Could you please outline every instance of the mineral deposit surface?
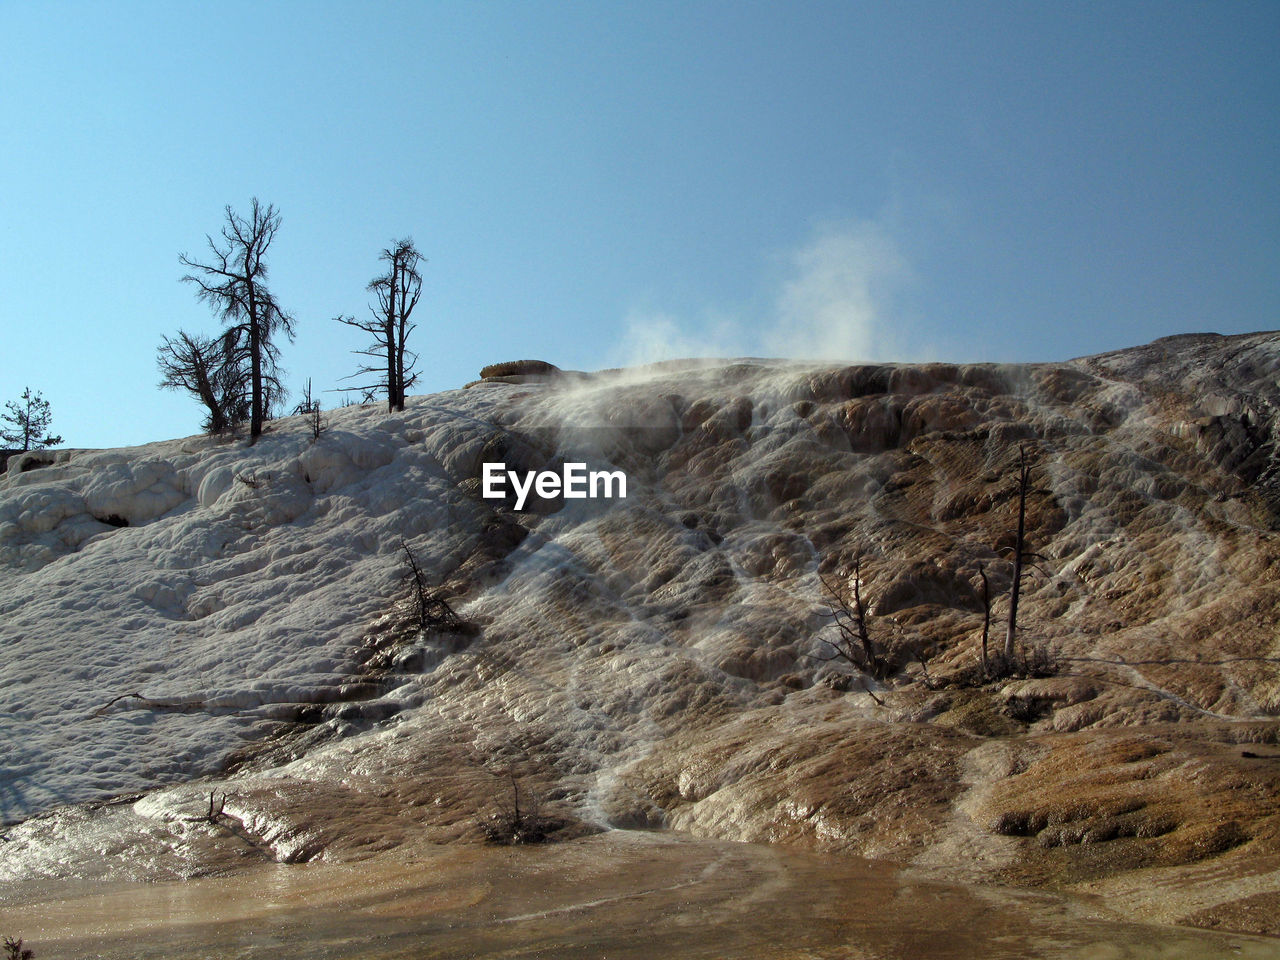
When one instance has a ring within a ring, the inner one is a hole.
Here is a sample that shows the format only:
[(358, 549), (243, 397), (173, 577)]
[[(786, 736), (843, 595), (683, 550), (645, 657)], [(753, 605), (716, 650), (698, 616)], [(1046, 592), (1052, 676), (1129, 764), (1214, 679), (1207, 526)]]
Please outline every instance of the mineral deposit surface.
[[(373, 874), (424, 844), (469, 850), (520, 802), (566, 850), (598, 849), (613, 832), (642, 830), (891, 861), (920, 883), (1000, 884), (1070, 893), (1120, 918), (1280, 937), (1280, 459), (1280, 334), (1187, 336), (1064, 363), (819, 366), (756, 360), (675, 363), (585, 375), (544, 368), (410, 401), (402, 414), (367, 406), (330, 411), (318, 439), (301, 418), (278, 420), (257, 444), (202, 436), (122, 450), (41, 451), (12, 458), (0, 480), (0, 823), (6, 924), (49, 883), (202, 880), (305, 863)], [(536, 500), (523, 511), (480, 495), (482, 464), (555, 471), (567, 460), (628, 475), (626, 500)], [(832, 604), (855, 610), (855, 582), (880, 670), (835, 657)], [(1022, 464), (1027, 463), (1025, 565), (1012, 661), (1003, 660)], [(420, 621), (404, 580), (406, 546), (453, 616)], [(989, 670), (980, 666), (984, 616), (990, 609)]]

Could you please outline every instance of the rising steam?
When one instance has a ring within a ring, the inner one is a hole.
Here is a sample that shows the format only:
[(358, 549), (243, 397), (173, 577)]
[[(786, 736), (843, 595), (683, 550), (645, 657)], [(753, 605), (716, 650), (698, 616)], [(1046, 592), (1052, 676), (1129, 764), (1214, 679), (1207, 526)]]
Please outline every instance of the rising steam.
[(739, 319), (697, 324), (671, 314), (632, 312), (627, 319), (626, 332), (614, 358), (619, 365), (631, 366), (675, 358), (763, 356), (781, 358), (845, 361), (904, 359), (892, 314), (892, 298), (910, 273), (906, 260), (885, 230), (872, 220), (821, 227), (805, 244), (786, 256), (787, 272), (773, 298), (773, 310), (757, 320)]

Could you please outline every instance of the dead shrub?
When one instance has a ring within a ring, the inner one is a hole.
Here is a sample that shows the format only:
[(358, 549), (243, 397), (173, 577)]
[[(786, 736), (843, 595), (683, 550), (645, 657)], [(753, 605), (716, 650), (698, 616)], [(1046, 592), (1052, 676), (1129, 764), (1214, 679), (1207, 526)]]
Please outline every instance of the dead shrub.
[(414, 553), (405, 540), (400, 540), (406, 566), (402, 579), (408, 588), (410, 605), (418, 628), (422, 630), (441, 629), (449, 630), (460, 628), (463, 622), (453, 610), (440, 591), (431, 586)]
[(1003, 704), (1003, 712), (1009, 717), (1021, 723), (1030, 724), (1050, 713), (1051, 706), (1039, 698), (1030, 696), (1013, 696), (1006, 699)]
[(504, 846), (543, 843), (553, 840), (553, 835), (565, 827), (566, 823), (562, 818), (541, 815), (537, 794), (530, 788), (526, 788), (522, 797), (520, 782), (512, 771), (508, 775), (511, 788), (510, 803), (499, 803), (499, 809), (481, 822), (480, 829), (487, 843)]
[(961, 668), (938, 680), (939, 685), (963, 688), (980, 688), (992, 683), (1013, 679), (1042, 679), (1055, 676), (1061, 671), (1063, 661), (1056, 649), (1047, 644), (1039, 644), (1024, 648), (1020, 655), (1007, 656), (1001, 651), (991, 652), (985, 671), (981, 663), (975, 663)]
[(883, 681), (897, 673), (909, 662), (918, 659), (927, 685), (934, 686), (927, 668), (927, 651), (925, 645), (893, 634), (885, 638), (872, 629), (868, 603), (863, 594), (863, 557), (859, 554), (854, 556), (852, 572), (847, 581), (851, 592), (847, 595), (837, 583), (820, 572), (819, 577), (826, 595), (827, 615), (835, 629), (834, 637), (823, 637), (824, 652), (810, 657), (823, 662), (842, 661), (878, 681)]

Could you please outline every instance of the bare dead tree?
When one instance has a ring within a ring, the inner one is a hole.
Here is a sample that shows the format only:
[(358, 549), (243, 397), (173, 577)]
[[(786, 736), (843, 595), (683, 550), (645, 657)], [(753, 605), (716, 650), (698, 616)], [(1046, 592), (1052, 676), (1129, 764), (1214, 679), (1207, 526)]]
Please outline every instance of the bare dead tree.
[(181, 279), (197, 286), (197, 298), (207, 303), (228, 325), (223, 336), (234, 355), (247, 359), (249, 372), (250, 414), (250, 444), (260, 435), (273, 402), (284, 395), (278, 376), (278, 351), (273, 338), (282, 332), (291, 339), (294, 335), (293, 318), (283, 311), (266, 286), (267, 268), (265, 257), (282, 220), (273, 205), (262, 206), (255, 196), (248, 219), (236, 214), (229, 205), (225, 209), (226, 222), (221, 231), (221, 242), (206, 236), (212, 257), (210, 262), (202, 263), (183, 253), (178, 260), (193, 271)]
[(497, 811), (481, 823), (481, 831), (489, 843), (500, 845), (530, 844), (547, 842), (557, 830), (565, 825), (562, 819), (542, 814), (536, 790), (532, 786), (526, 787), (527, 801), (522, 807), (520, 783), (513, 768), (508, 768), (507, 775), (511, 788), (511, 800), (509, 804), (500, 803)]
[(1014, 656), (1018, 607), (1024, 562), (1030, 559), (1026, 551), (1025, 532), (1026, 505), (1030, 487), (1031, 465), (1028, 459), (1025, 445), (1019, 446), (1018, 517), (1013, 555), (1013, 570), (1010, 591), (1010, 603), (1004, 647), (1004, 657), (1010, 661)]
[[(513, 769), (508, 772), (513, 792), (512, 808), (516, 822), (523, 820), (523, 815), (520, 806), (519, 784)], [(536, 800), (535, 802), (535, 811), (536, 809)]]
[(324, 430), (325, 424), (322, 413), (320, 403), (317, 401), (313, 402), (311, 411), (308, 417), (308, 425), (312, 433), (313, 441), (318, 439), (321, 434)]
[(403, 578), (408, 587), (415, 618), (420, 629), (450, 628), (459, 626), (463, 623), (445, 599), (438, 591), (432, 588), (414, 553), (405, 540), (401, 540), (402, 550), (407, 568)]
[(813, 657), (824, 662), (839, 660), (849, 663), (863, 673), (868, 673), (878, 680), (884, 679), (890, 672), (890, 663), (870, 635), (867, 609), (862, 594), (862, 559), (860, 555), (854, 558), (853, 572), (849, 579), (852, 586), (852, 603), (832, 581), (819, 572), (819, 576), (827, 595), (827, 606), (836, 628), (836, 638), (823, 640), (829, 651)]
[(304, 387), (302, 397), (300, 401), (293, 409), (291, 415), (305, 415), (310, 413), (315, 402), (312, 391), (312, 380), (308, 378)]
[(984, 565), (979, 564), (979, 573), (982, 583), (982, 597), (984, 613), (981, 653), (981, 663), (984, 680), (989, 676), (989, 668), (988, 645), (991, 620), (991, 602), (989, 581)]
[(293, 415), (303, 415), (307, 417), (307, 423), (312, 433), (313, 440), (317, 440), (323, 431), (325, 426), (322, 414), (322, 408), (319, 399), (314, 397), (312, 391), (312, 381), (308, 377), (303, 393), (303, 398), (293, 410)]
[(410, 238), (395, 241), (381, 252), (379, 259), (387, 263), (386, 273), (373, 279), (366, 288), (375, 294), (376, 303), (369, 306), (371, 319), (361, 320), (351, 316), (338, 316), (335, 320), (374, 336), (374, 343), (356, 354), (380, 359), (379, 365), (364, 365), (347, 379), (373, 374), (381, 377), (376, 383), (347, 388), (367, 394), (371, 390), (385, 389), (389, 411), (403, 410), (407, 390), (418, 380), (414, 367), (418, 357), (406, 348), (407, 337), (417, 326), (409, 320), (421, 296), (422, 278), (419, 268), (422, 259)]
[(225, 813), (225, 805), (229, 795), (224, 791), (219, 798), (216, 790), (212, 790), (209, 795), (208, 810), (204, 815), (190, 815), (179, 818), (184, 822), (205, 823), (216, 826), (222, 817), (231, 815)]
[(250, 408), (248, 376), (234, 344), (225, 337), (215, 338), (189, 334), (181, 330), (173, 337), (163, 336), (157, 355), (157, 364), (162, 377), (159, 385), (162, 389), (185, 390), (205, 407), (206, 416), (202, 426), (207, 433), (220, 434), (240, 423), (248, 416)]
[(216, 791), (211, 791), (209, 798), (209, 808), (207, 813), (203, 819), (212, 824), (217, 822), (218, 818), (224, 814), (227, 795), (224, 790), (222, 797), (216, 799), (216, 804), (215, 806)]

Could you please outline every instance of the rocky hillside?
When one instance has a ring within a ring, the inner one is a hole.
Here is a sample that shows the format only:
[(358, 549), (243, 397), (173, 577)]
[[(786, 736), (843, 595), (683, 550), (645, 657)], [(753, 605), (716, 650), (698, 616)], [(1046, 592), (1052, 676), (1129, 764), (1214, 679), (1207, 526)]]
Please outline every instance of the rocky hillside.
[[(894, 859), (943, 877), (1055, 885), (1096, 892), (1134, 916), (1280, 934), (1280, 611), (1279, 334), (1187, 336), (1063, 364), (812, 366), (770, 361), (686, 362), (586, 375), (508, 368), (463, 390), (412, 399), (401, 415), (363, 406), (330, 412), (318, 439), (301, 418), (278, 421), (256, 446), (201, 437), (124, 450), (21, 454), (0, 479), (0, 740), (0, 816), (9, 826), (2, 878), (104, 873), (179, 877), (258, 859), (353, 859), (417, 838), (466, 842), (520, 789), (562, 836), (605, 828), (667, 827), (713, 837), (798, 843)], [(521, 472), (574, 464), (627, 474), (626, 499), (532, 498), (524, 510), (482, 496), (484, 462)], [(1014, 657), (1002, 658), (1024, 463), (1027, 549)], [(856, 617), (861, 600), (869, 644), (834, 659), (835, 610)], [(426, 580), (426, 628), (403, 576), (410, 552)], [(213, 790), (238, 825), (235, 836), (205, 820)], [(980, 644), (989, 608), (991, 657), (984, 676)]]

